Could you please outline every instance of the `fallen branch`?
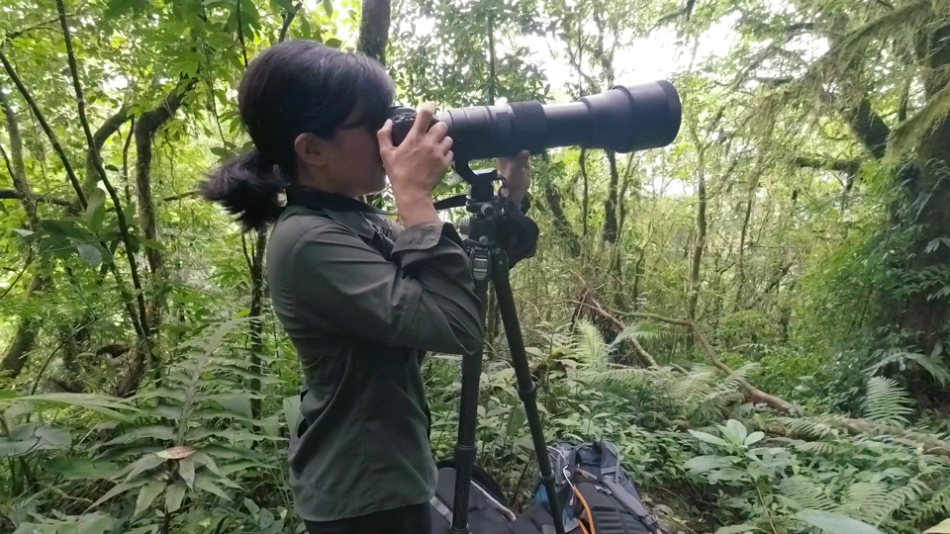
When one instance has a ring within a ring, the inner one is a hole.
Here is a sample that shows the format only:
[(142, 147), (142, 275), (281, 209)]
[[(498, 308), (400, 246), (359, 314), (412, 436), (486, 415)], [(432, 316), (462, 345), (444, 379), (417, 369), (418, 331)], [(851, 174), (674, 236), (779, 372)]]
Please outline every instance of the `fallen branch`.
[[(950, 457), (950, 443), (926, 434), (891, 426), (881, 424), (869, 420), (835, 416), (820, 418), (821, 423), (843, 429), (851, 435), (870, 435), (875, 436), (886, 435), (910, 441), (923, 447), (925, 453), (942, 456)], [(774, 435), (791, 438), (799, 437), (801, 433), (782, 425), (768, 424), (763, 426), (762, 430)]]
[[(621, 332), (627, 327), (623, 322), (612, 315), (588, 292), (583, 304), (589, 308), (597, 312), (600, 316), (616, 325)], [(654, 357), (645, 350), (635, 337), (631, 337), (625, 338), (634, 346), (634, 351), (641, 360), (645, 367), (650, 367), (654, 368), (659, 367)]]

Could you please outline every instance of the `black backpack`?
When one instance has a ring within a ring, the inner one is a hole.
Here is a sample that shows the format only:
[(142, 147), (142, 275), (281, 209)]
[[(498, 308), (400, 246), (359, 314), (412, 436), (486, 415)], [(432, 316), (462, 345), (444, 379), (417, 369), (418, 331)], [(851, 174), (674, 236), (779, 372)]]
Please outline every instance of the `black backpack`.
[[(657, 517), (645, 507), (635, 486), (622, 469), (616, 447), (606, 440), (576, 445), (564, 441), (548, 449), (566, 533), (577, 534), (664, 534)], [(554, 523), (549, 511), (546, 491), (540, 484), (536, 487), (532, 506), (519, 517), (515, 517), (496, 482), (485, 472), (476, 468), (473, 474), (473, 484), (469, 506), (469, 521), (472, 534), (554, 534)], [(454, 470), (449, 462), (440, 463), (438, 492), (432, 501), (433, 534), (442, 534), (448, 531), (454, 494)]]

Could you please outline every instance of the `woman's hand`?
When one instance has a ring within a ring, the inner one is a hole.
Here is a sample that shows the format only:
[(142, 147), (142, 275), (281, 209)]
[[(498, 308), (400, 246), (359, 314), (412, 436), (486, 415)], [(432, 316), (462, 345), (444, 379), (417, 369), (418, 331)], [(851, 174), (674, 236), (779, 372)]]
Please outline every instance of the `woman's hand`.
[(431, 103), (424, 103), (419, 107), (414, 124), (403, 142), (397, 148), (392, 145), (392, 121), (387, 121), (377, 135), (381, 158), (391, 184), (397, 208), (407, 228), (419, 223), (439, 221), (438, 216), (434, 208), (431, 196), (434, 188), (441, 180), (443, 174), (453, 161), (454, 156), (451, 150), (452, 139), (446, 135), (448, 128), (445, 123), (439, 122), (429, 128), (436, 106)]
[(520, 205), (523, 198), (527, 192), (530, 185), (530, 153), (527, 151), (523, 151), (513, 158), (495, 158), (493, 161), (500, 176), (506, 178), (506, 185), (501, 189), (500, 194), (516, 205)]

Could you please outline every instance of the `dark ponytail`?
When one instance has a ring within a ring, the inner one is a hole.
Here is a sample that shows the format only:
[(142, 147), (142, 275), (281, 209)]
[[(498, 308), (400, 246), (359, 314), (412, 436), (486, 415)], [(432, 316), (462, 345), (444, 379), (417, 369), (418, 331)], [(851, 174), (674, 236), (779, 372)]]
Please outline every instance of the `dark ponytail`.
[(258, 150), (254, 149), (227, 162), (214, 170), (200, 186), (200, 194), (206, 199), (220, 204), (230, 213), (236, 215), (244, 230), (259, 229), (276, 220), (283, 208), (279, 200), (279, 195), (288, 185), (279, 169), (273, 161), (269, 161)]
[(276, 220), (283, 209), (279, 200), (281, 192), (295, 181), (296, 167), (295, 139), (303, 132), (329, 139), (357, 107), (361, 112), (356, 122), (378, 130), (384, 122), (394, 94), (393, 82), (377, 61), (360, 54), (342, 52), (310, 40), (292, 40), (270, 47), (250, 62), (238, 90), (238, 102), (242, 121), (254, 143), (255, 149), (224, 164), (210, 173), (199, 188), (200, 194), (208, 200), (220, 203), (229, 213), (236, 215), (245, 230), (262, 228)]

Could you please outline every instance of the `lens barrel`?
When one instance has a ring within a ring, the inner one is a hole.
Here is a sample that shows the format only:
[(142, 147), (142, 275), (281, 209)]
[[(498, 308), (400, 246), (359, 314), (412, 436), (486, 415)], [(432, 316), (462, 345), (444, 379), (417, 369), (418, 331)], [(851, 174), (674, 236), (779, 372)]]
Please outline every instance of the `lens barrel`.
[[(680, 128), (682, 113), (680, 99), (674, 87), (667, 80), (632, 86), (615, 86), (599, 94), (584, 97), (573, 103), (544, 105), (534, 101), (499, 105), (449, 109), (436, 115), (436, 119), (448, 125), (456, 161), (467, 161), (514, 155), (524, 149), (536, 154), (550, 148), (569, 146), (604, 149), (623, 153), (665, 146), (673, 142)], [(397, 144), (403, 140), (414, 120), (414, 111), (396, 107), (389, 115), (394, 121), (393, 141)]]

